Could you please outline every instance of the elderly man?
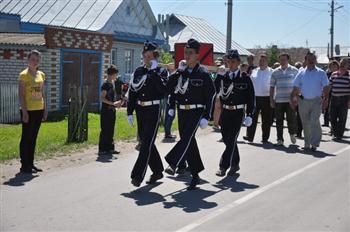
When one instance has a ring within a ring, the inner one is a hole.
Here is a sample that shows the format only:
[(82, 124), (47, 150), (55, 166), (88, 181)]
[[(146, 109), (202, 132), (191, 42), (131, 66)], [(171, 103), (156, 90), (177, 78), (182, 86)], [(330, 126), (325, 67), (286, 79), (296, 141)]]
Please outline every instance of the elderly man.
[(312, 53), (308, 53), (305, 58), (306, 62), (306, 68), (300, 71), (297, 75), (293, 83), (294, 87), (291, 96), (291, 104), (294, 106), (299, 105), (299, 111), (303, 126), (304, 130), (304, 149), (307, 150), (316, 151), (317, 147), (319, 147), (322, 135), (322, 132), (320, 122), (320, 118), (322, 106), (328, 101), (329, 92), (328, 79), (326, 73), (321, 69), (316, 66), (316, 56)]

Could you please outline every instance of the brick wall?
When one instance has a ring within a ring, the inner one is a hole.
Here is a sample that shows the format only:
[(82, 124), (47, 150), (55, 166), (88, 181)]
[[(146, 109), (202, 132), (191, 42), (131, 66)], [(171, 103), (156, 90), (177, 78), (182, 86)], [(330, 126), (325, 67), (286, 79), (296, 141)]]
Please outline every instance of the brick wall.
[(111, 62), (110, 61), (111, 57), (110, 52), (103, 52), (102, 55), (102, 77), (103, 79), (107, 78), (107, 69)]
[(42, 60), (39, 69), (46, 74), (46, 80), (45, 84), (47, 105), (50, 111), (59, 109), (59, 107), (60, 75), (60, 68), (59, 64), (60, 60), (60, 53), (58, 49), (48, 49), (44, 47), (22, 47), (0, 46), (0, 82), (17, 82), (19, 73), (27, 67), (27, 56), (31, 49), (35, 49), (39, 50), (42, 54)]

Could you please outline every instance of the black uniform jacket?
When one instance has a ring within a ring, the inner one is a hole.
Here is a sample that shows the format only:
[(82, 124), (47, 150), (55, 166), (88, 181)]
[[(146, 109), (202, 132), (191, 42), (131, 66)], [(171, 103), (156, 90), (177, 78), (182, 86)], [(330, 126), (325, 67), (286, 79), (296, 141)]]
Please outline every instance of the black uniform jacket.
[(140, 66), (135, 70), (134, 74), (134, 78), (133, 83), (137, 83), (141, 80), (144, 75), (148, 75), (147, 76), (146, 80), (142, 87), (137, 91), (133, 89), (130, 82), (129, 89), (129, 94), (127, 106), (127, 114), (132, 115), (136, 107), (138, 100), (143, 102), (150, 101), (159, 100), (163, 99), (166, 92), (166, 82), (168, 77), (168, 73), (166, 69), (158, 67), (152, 70), (148, 70), (145, 66)]
[[(202, 67), (199, 63), (193, 68), (192, 72), (189, 72), (187, 67), (184, 71), (177, 71), (170, 75), (167, 85), (167, 89), (174, 99), (179, 105), (187, 105), (200, 104), (205, 106), (203, 117), (209, 121), (215, 97), (215, 88), (212, 80), (206, 68)], [(187, 90), (184, 94), (178, 93), (174, 93), (176, 87), (178, 83), (178, 79), (182, 74), (183, 80), (183, 84), (189, 78), (189, 84)]]
[(220, 97), (222, 104), (229, 105), (231, 106), (245, 104), (246, 106), (246, 113), (249, 117), (254, 113), (255, 107), (255, 96), (253, 84), (249, 76), (244, 72), (242, 74), (240, 70), (235, 78), (231, 79), (229, 75), (229, 71), (224, 75), (218, 75), (215, 81), (215, 86), (218, 93), (221, 87), (221, 81), (223, 81), (223, 86), (225, 93), (229, 87), (232, 82), (234, 87), (233, 90), (226, 100)]

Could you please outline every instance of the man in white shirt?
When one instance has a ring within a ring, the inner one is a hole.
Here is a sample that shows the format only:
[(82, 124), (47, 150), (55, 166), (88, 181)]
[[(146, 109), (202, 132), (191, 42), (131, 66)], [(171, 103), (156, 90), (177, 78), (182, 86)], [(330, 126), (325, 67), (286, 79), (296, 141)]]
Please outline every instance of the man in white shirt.
[(253, 70), (250, 77), (253, 83), (255, 94), (256, 108), (255, 112), (253, 116), (253, 122), (251, 126), (247, 128), (246, 136), (242, 137), (249, 142), (253, 142), (257, 125), (259, 113), (261, 113), (262, 129), (262, 142), (264, 143), (268, 142), (272, 121), (272, 109), (270, 103), (270, 81), (271, 75), (273, 70), (268, 66), (268, 59), (266, 55), (262, 53), (259, 60), (259, 67)]

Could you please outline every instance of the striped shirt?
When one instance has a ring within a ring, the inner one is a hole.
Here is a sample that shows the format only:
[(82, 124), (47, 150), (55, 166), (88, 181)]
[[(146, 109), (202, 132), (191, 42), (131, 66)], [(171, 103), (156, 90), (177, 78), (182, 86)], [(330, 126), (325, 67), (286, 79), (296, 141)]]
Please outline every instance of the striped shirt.
[(342, 96), (346, 96), (350, 95), (350, 80), (349, 71), (347, 71), (344, 75), (340, 75), (339, 71), (333, 72), (330, 78), (331, 94), (336, 97)]
[(291, 93), (292, 93), (293, 87), (293, 83), (294, 79), (298, 72), (298, 69), (293, 66), (289, 65), (288, 66), (284, 71), (281, 66), (277, 68), (272, 72), (270, 82), (270, 87), (275, 87), (275, 102), (278, 103), (284, 103), (289, 102)]

